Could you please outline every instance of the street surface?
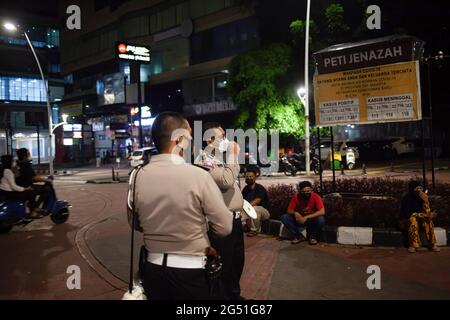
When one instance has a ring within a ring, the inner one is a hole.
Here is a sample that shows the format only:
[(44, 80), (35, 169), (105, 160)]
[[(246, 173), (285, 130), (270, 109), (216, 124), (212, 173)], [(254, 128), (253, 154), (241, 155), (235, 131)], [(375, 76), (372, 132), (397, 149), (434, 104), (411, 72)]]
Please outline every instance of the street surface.
[[(0, 299), (120, 299), (127, 288), (129, 261), (130, 230), (126, 221), (125, 203), (127, 188), (127, 183), (106, 183), (111, 177), (110, 168), (80, 170), (72, 176), (57, 177), (55, 183), (59, 199), (68, 199), (73, 206), (69, 220), (66, 224), (55, 226), (48, 217), (25, 226), (16, 226), (10, 234), (0, 235), (0, 250), (2, 257), (0, 267)], [(408, 299), (423, 298), (450, 299), (450, 250), (444, 247), (440, 253), (420, 252), (414, 255), (408, 254), (404, 248), (359, 248), (325, 244), (314, 247), (303, 244), (293, 246), (288, 242), (281, 242), (270, 236), (262, 235), (254, 238), (246, 238), (246, 264), (241, 283), (243, 296), (250, 299)], [(367, 267), (371, 265), (378, 265), (381, 269), (381, 290), (368, 290), (366, 283), (368, 276)], [(81, 268), (81, 290), (69, 290), (66, 283), (69, 276), (67, 268), (74, 265)], [(305, 177), (278, 177), (261, 178), (259, 182), (267, 186), (280, 183), (297, 183)], [(437, 171), (437, 179), (448, 181), (449, 174), (448, 170)], [(412, 173), (388, 173), (399, 177), (410, 178)], [(119, 170), (119, 176), (126, 180), (128, 168)], [(136, 250), (142, 244), (139, 233), (136, 238)], [(101, 184), (92, 184), (87, 181), (105, 183)]]

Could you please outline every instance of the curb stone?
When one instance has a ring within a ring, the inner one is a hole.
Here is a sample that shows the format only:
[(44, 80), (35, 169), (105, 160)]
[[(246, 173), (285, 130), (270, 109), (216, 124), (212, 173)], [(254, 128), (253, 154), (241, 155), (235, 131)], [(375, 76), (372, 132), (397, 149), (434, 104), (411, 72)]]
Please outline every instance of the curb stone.
[[(324, 226), (320, 239), (323, 242), (332, 244), (353, 245), (361, 246), (361, 245), (385, 247), (405, 247), (408, 245), (407, 240), (401, 231), (399, 231), (393, 228), (369, 228), (347, 227)], [(270, 219), (262, 223), (262, 233), (283, 238), (289, 238), (289, 236), (282, 224), (279, 220)], [(449, 246), (450, 248), (450, 229), (446, 230), (442, 228), (436, 227), (435, 231), (438, 242), (438, 246), (442, 247)], [(427, 241), (421, 235), (422, 244), (426, 247)], [(343, 232), (347, 238), (342, 241)], [(341, 239), (339, 239), (339, 231), (341, 231)]]

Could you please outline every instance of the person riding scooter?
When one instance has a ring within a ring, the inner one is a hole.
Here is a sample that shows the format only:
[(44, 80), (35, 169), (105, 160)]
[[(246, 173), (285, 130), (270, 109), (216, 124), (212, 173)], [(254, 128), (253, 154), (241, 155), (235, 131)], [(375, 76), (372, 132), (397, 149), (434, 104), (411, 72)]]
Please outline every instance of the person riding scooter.
[(16, 200), (26, 202), (28, 202), (28, 206), (30, 211), (30, 217), (34, 219), (41, 217), (37, 210), (34, 193), (31, 187), (23, 187), (16, 184), (13, 170), (16, 168), (16, 164), (11, 155), (3, 155), (1, 158), (2, 169), (1, 172), (0, 189), (1, 193), (6, 199), (11, 200)]
[[(36, 203), (36, 207), (40, 207), (49, 197), (51, 195), (55, 196), (55, 193), (51, 181), (48, 176), (38, 175), (35, 172), (32, 167), (31, 160), (30, 152), (25, 148), (17, 150), (18, 164), (19, 174), (16, 178), (16, 183), (20, 186), (26, 188), (31, 188), (34, 198), (39, 197)], [(38, 184), (36, 183), (46, 183), (44, 184)]]

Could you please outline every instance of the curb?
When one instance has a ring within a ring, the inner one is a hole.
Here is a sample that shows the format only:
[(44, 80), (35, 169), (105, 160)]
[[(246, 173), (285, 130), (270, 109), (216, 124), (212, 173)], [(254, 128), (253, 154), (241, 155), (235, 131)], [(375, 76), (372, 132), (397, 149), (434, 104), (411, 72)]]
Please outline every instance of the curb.
[[(407, 239), (402, 232), (392, 228), (373, 228), (324, 226), (322, 232), (320, 239), (322, 242), (345, 245), (364, 246), (395, 247), (404, 247), (408, 245)], [(292, 237), (279, 220), (270, 219), (262, 223), (262, 233), (286, 239)], [(437, 240), (437, 245), (440, 247), (450, 246), (450, 229), (447, 230), (442, 228), (436, 227), (435, 232)], [(426, 246), (427, 242), (421, 234), (422, 245)]]
[[(59, 170), (55, 170), (53, 175), (56, 176), (70, 176), (78, 173), (78, 171), (65, 170), (61, 171)], [(50, 175), (50, 171), (47, 169), (35, 169), (36, 174), (41, 175)]]
[(113, 184), (122, 183), (126, 183), (129, 181), (122, 180), (118, 181), (108, 180), (87, 180), (86, 183), (91, 184)]
[(87, 244), (87, 232), (97, 225), (109, 219), (107, 218), (92, 222), (86, 225), (77, 232), (75, 238), (75, 243), (79, 253), (82, 257), (95, 273), (109, 284), (116, 289), (121, 290), (125, 290), (128, 286), (128, 284), (124, 282), (109, 271), (95, 256)]

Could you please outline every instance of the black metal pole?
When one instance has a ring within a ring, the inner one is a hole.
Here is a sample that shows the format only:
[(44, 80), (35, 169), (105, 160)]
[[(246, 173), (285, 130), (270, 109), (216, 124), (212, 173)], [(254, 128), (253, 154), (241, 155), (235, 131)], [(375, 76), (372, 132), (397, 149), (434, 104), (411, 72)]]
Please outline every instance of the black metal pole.
[(317, 127), (318, 145), (319, 163), (319, 168), (320, 186), (320, 195), (324, 196), (323, 195), (323, 172), (321, 154), (321, 138), (320, 129), (321, 128)]
[(139, 121), (139, 136), (140, 148), (143, 148), (144, 146), (144, 141), (142, 123), (142, 101), (141, 82), (140, 67), (140, 63), (137, 63), (137, 68), (138, 76), (137, 74), (138, 94), (138, 101)]
[(337, 192), (336, 191), (336, 179), (334, 163), (335, 160), (334, 155), (334, 140), (333, 127), (329, 127), (331, 128), (331, 155), (332, 159), (331, 163), (333, 179), (333, 185), (332, 183), (333, 189), (333, 193)]
[(5, 132), (6, 148), (6, 152), (8, 155), (10, 150), (9, 145), (9, 136), (8, 123), (6, 119), (7, 119), (8, 115), (8, 113), (6, 113), (5, 124)]
[(427, 64), (428, 66), (428, 89), (429, 107), (430, 117), (429, 115), (430, 121), (429, 129), (430, 133), (430, 139), (431, 159), (432, 181), (432, 187), (434, 190), (435, 186), (435, 173), (434, 152), (434, 144), (433, 125), (433, 121), (432, 94), (431, 71), (431, 60), (429, 60)]
[(425, 190), (427, 185), (426, 178), (426, 163), (425, 144), (425, 121), (423, 118), (421, 122), (422, 128), (422, 133), (421, 131), (422, 137), (422, 167), (423, 185), (423, 186)]
[(37, 143), (38, 159), (38, 165), (40, 165), (40, 159), (41, 161), (40, 154), (40, 128), (39, 123), (38, 121), (36, 125), (37, 133)]

